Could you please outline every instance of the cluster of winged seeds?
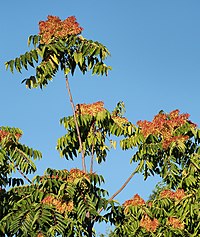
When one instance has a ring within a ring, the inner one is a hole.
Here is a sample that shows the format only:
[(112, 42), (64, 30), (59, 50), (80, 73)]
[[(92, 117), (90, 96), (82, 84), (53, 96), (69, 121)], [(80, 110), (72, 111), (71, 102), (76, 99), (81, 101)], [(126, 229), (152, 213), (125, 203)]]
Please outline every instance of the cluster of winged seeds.
[(40, 29), (39, 35), (41, 36), (40, 41), (41, 44), (49, 44), (52, 40), (57, 39), (64, 39), (70, 35), (76, 35), (81, 33), (83, 29), (76, 20), (77, 19), (73, 16), (71, 16), (62, 21), (59, 17), (55, 16), (48, 16), (46, 21), (40, 21), (39, 24), (39, 31)]
[[(145, 231), (151, 232), (155, 232), (157, 228), (160, 224), (157, 218), (151, 218), (146, 214), (148, 213), (144, 213), (140, 221), (140, 227), (141, 227), (147, 230)], [(124, 207), (124, 212), (127, 216), (129, 213), (129, 207), (138, 206), (142, 207), (143, 206), (146, 204), (145, 202), (137, 193), (134, 197), (129, 200), (125, 201), (123, 205)], [(163, 198), (170, 198), (176, 200), (181, 200), (184, 196), (185, 198), (185, 193), (183, 189), (177, 189), (175, 192), (171, 190), (165, 190), (160, 193), (160, 197)], [(183, 229), (184, 227), (184, 225), (178, 218), (174, 217), (168, 217), (166, 223), (166, 225), (172, 226), (173, 228), (178, 229)], [(149, 202), (147, 204), (150, 208), (152, 205), (152, 204), (153, 203)]]
[(195, 127), (197, 126), (188, 120), (188, 119), (190, 115), (188, 114), (179, 114), (179, 110), (174, 110), (168, 114), (160, 113), (154, 117), (154, 118), (152, 122), (146, 120), (137, 122), (138, 126), (141, 128), (142, 134), (145, 136), (143, 137), (147, 137), (151, 134), (158, 136), (162, 139), (162, 145), (163, 149), (167, 149), (170, 145), (173, 142), (180, 141), (184, 142), (184, 141), (188, 140), (189, 137), (186, 135), (176, 135), (176, 129), (179, 128), (189, 122), (189, 123), (191, 127)]

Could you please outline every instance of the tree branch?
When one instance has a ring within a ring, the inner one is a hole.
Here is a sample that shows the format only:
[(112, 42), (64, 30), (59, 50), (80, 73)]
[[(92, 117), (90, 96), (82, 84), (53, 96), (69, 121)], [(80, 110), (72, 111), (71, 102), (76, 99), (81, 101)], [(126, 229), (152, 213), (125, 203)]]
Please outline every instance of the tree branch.
[(19, 173), (31, 184), (32, 184), (32, 181), (22, 172), (12, 160), (8, 157), (11, 163), (13, 164), (14, 168), (16, 168)]
[(74, 120), (77, 132), (79, 143), (80, 148), (82, 157), (82, 168), (85, 173), (86, 171), (85, 156), (82, 144), (81, 135), (80, 137), (80, 132), (78, 124), (77, 119), (75, 112), (75, 108), (71, 92), (69, 84), (68, 78), (66, 75), (66, 85), (68, 92), (70, 100), (70, 103), (72, 108)]
[[(91, 155), (90, 168), (90, 173), (94, 172), (93, 171), (94, 156), (94, 142), (93, 140), (92, 147)], [(94, 137), (95, 135), (95, 124), (93, 121), (91, 128), (93, 132)]]
[(32, 184), (32, 181), (19, 169), (15, 164), (14, 166), (23, 177), (31, 184)]
[[(128, 178), (120, 188), (120, 189), (113, 194), (108, 200), (109, 201), (113, 200), (127, 185), (133, 177), (138, 171), (140, 165), (139, 163), (135, 170), (131, 174)], [(102, 207), (98, 212), (100, 213), (103, 209)]]
[(92, 144), (92, 151), (90, 165), (90, 173), (94, 172), (93, 171), (94, 155), (94, 144)]
[(139, 164), (138, 165), (134, 171), (128, 178), (120, 188), (120, 189), (113, 194), (109, 199), (109, 201), (113, 200), (127, 185), (136, 173), (138, 172)]

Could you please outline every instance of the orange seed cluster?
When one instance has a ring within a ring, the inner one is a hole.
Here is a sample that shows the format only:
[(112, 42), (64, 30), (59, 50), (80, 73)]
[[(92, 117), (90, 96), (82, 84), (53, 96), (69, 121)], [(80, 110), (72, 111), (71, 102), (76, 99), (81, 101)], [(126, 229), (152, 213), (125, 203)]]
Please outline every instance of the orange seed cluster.
[(178, 229), (182, 229), (180, 230), (184, 229), (184, 224), (178, 219), (174, 217), (169, 217), (167, 223), (167, 225), (171, 225), (173, 228)]
[(180, 200), (184, 198), (185, 197), (185, 193), (183, 189), (178, 189), (174, 192), (171, 190), (164, 190), (160, 193), (160, 197), (164, 198), (168, 198)]
[(50, 195), (46, 197), (42, 200), (43, 205), (44, 204), (55, 206), (57, 211), (62, 214), (65, 212), (71, 212), (73, 208), (73, 203), (72, 201), (66, 202), (61, 201), (58, 199)]
[[(10, 132), (2, 130), (0, 130), (0, 143), (5, 137), (9, 136)], [(19, 139), (22, 135), (23, 134), (16, 133), (15, 135), (16, 139)]]
[(40, 176), (40, 181), (42, 181), (46, 178), (48, 178), (60, 180), (66, 181), (72, 183), (73, 183), (76, 178), (80, 178), (84, 177), (88, 179), (89, 179), (89, 178), (88, 174), (87, 174), (81, 170), (77, 169), (78, 168), (74, 168), (69, 171), (65, 169), (63, 170), (67, 175), (66, 177), (62, 177), (58, 175), (58, 174), (49, 176), (45, 175), (46, 176)]
[(44, 236), (41, 232), (37, 234), (37, 237), (44, 237)]
[(0, 141), (2, 141), (5, 137), (9, 135), (9, 132), (0, 130)]
[(104, 103), (101, 101), (96, 102), (91, 104), (77, 104), (76, 107), (76, 115), (87, 115), (96, 116), (97, 114), (97, 113), (106, 111), (106, 109), (104, 107)]
[(140, 206), (145, 204), (145, 201), (137, 194), (135, 194), (133, 198), (124, 202), (123, 205), (125, 207), (124, 212), (126, 215), (129, 211), (129, 207), (132, 206)]
[(149, 232), (152, 231), (150, 232), (155, 232), (158, 226), (159, 226), (159, 222), (155, 217), (152, 221), (149, 216), (145, 214), (142, 218), (140, 222), (140, 226), (144, 228)]
[[(162, 145), (164, 149), (168, 148), (172, 142), (180, 141), (184, 142), (185, 141), (190, 137), (182, 135), (176, 136), (174, 134), (175, 130), (183, 125), (187, 122), (190, 115), (188, 114), (179, 114), (179, 110), (174, 110), (168, 114), (160, 113), (154, 117), (153, 121), (151, 122), (145, 120), (143, 121), (138, 121), (137, 123), (140, 128), (141, 128), (143, 136), (146, 137), (151, 134), (159, 136), (163, 137), (162, 138)], [(196, 125), (192, 123), (191, 122), (191, 126), (196, 127)]]
[(89, 179), (88, 175), (83, 171), (75, 168), (76, 169), (71, 169), (68, 178), (67, 176), (67, 181), (71, 183), (73, 183), (75, 179), (85, 177), (83, 178)]
[(79, 26), (79, 23), (77, 23), (76, 18), (73, 16), (71, 16), (62, 21), (59, 17), (49, 15), (46, 21), (40, 21), (39, 24), (39, 31), (40, 29), (39, 35), (41, 36), (40, 43), (43, 44), (48, 44), (50, 43), (52, 39), (65, 39), (67, 36), (72, 35), (76, 35), (81, 33), (83, 29), (83, 28)]

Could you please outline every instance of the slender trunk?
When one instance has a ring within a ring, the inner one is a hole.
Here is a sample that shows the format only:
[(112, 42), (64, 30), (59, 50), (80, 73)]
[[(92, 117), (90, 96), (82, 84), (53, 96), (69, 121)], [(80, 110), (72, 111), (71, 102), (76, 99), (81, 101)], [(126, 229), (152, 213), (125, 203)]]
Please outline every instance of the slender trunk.
[(93, 224), (91, 223), (90, 222), (87, 228), (88, 233), (88, 237), (92, 237), (93, 236), (92, 232)]
[[(91, 155), (90, 166), (90, 173), (94, 172), (93, 171), (94, 159), (94, 142), (93, 140), (92, 147)], [(92, 132), (94, 137), (95, 136), (96, 130), (95, 125), (95, 121), (93, 121), (91, 126)]]
[(80, 148), (82, 157), (82, 168), (85, 173), (86, 171), (85, 156), (84, 152), (81, 138), (80, 133), (79, 127), (78, 125), (77, 118), (75, 112), (75, 107), (72, 96), (69, 84), (68, 78), (66, 75), (66, 86), (68, 91), (70, 102), (72, 108), (74, 120), (77, 132), (79, 143)]

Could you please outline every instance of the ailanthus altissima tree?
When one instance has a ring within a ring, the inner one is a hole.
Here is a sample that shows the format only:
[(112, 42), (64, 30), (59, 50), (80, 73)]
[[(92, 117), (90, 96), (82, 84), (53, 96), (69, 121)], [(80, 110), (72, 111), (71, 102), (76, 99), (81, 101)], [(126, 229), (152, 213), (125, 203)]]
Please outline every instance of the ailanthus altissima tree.
[[(68, 159), (82, 159), (82, 167), (69, 170), (57, 170), (48, 168), (43, 175), (37, 175), (31, 180), (27, 177), (31, 173), (35, 173), (36, 169), (33, 160), (41, 158), (41, 153), (20, 143), (22, 132), (19, 128), (0, 127), (0, 232), (1, 236), (28, 236), (32, 237), (55, 236), (90, 236), (96, 236), (94, 224), (103, 221), (108, 222), (116, 227), (110, 236), (198, 236), (200, 222), (199, 209), (199, 185), (200, 131), (197, 126), (189, 120), (189, 114), (181, 114), (177, 109), (169, 113), (159, 112), (152, 121), (139, 121), (135, 126), (124, 117), (125, 108), (123, 102), (119, 102), (113, 111), (109, 111), (104, 107), (104, 103), (100, 101), (89, 104), (74, 104), (69, 84), (69, 76), (73, 76), (77, 68), (84, 74), (91, 70), (93, 75), (107, 75), (111, 67), (106, 65), (104, 61), (110, 54), (107, 48), (101, 43), (84, 38), (81, 34), (83, 29), (77, 22), (75, 17), (69, 17), (63, 21), (59, 18), (54, 16), (48, 16), (48, 20), (39, 22), (39, 35), (29, 36), (28, 45), (33, 45), (33, 49), (6, 63), (6, 68), (20, 72), (24, 69), (28, 70), (29, 66), (35, 68), (35, 74), (23, 80), (28, 88), (46, 87), (59, 70), (63, 71), (72, 109), (73, 115), (62, 118), (60, 122), (67, 131), (57, 142), (57, 149), (62, 157)], [(133, 155), (130, 159), (131, 163), (136, 163), (136, 167), (121, 187), (110, 198), (107, 191), (100, 187), (104, 181), (103, 177), (93, 172), (93, 164), (97, 159), (97, 163), (106, 162), (109, 151), (117, 146), (116, 137), (122, 150), (126, 150), (134, 148)], [(120, 205), (113, 200), (126, 186), (136, 173), (141, 173), (145, 180), (151, 175), (158, 175), (162, 178), (164, 187), (152, 195), (149, 200), (145, 201), (137, 194)], [(12, 178), (12, 171), (19, 171), (20, 178)], [(85, 158), (90, 157), (90, 167), (86, 166)]]

